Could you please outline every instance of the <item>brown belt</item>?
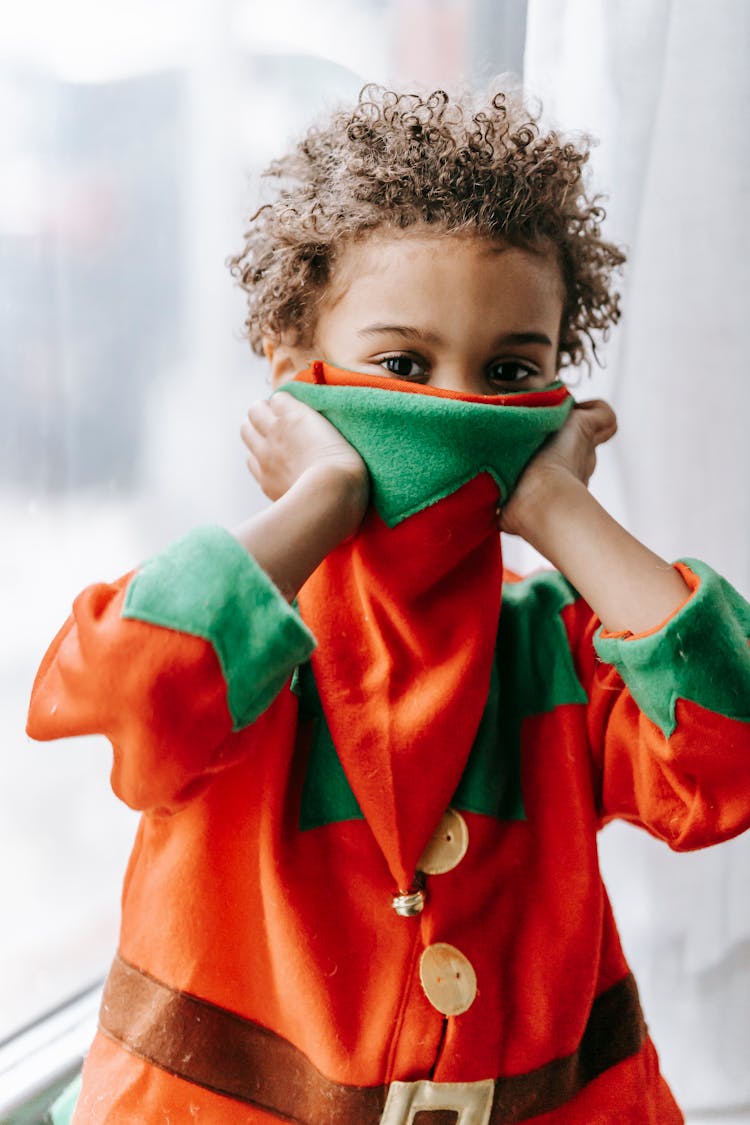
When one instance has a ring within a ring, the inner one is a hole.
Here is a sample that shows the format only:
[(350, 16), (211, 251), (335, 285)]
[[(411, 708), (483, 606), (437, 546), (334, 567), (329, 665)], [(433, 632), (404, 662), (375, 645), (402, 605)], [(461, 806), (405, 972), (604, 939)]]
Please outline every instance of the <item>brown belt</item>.
[(191, 994), (173, 989), (126, 962), (118, 954), (105, 985), (100, 1014), (100, 1029), (135, 1055), (180, 1078), (243, 1103), (256, 1106), (296, 1125), (379, 1125), (389, 1092), (395, 1087), (409, 1099), (411, 1086), (416, 1092), (407, 1116), (389, 1115), (387, 1119), (408, 1125), (454, 1125), (481, 1117), (463, 1114), (448, 1097), (449, 1108), (420, 1108), (434, 1103), (419, 1098), (442, 1091), (491, 1086), (482, 1120), (490, 1125), (512, 1125), (565, 1104), (599, 1074), (640, 1051), (647, 1037), (635, 982), (630, 975), (595, 999), (578, 1051), (523, 1075), (470, 1084), (410, 1083), (365, 1087), (340, 1084), (325, 1077), (297, 1047), (265, 1027)]

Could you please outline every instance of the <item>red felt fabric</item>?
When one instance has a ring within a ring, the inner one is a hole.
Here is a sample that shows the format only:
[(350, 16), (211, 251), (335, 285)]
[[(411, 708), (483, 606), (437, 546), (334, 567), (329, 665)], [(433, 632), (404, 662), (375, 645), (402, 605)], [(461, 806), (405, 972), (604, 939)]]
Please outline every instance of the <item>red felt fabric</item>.
[[(669, 743), (639, 712), (625, 686), (594, 659), (590, 641), (596, 622), (583, 602), (567, 607), (562, 616), (589, 702), (527, 719), (522, 730), (522, 783), (527, 819), (510, 823), (466, 812), (470, 846), (458, 868), (428, 880), (428, 906), (417, 919), (399, 918), (391, 909), (394, 855), (406, 855), (409, 844), (380, 846), (386, 820), (409, 806), (392, 801), (379, 821), (348, 821), (302, 833), (297, 829), (308, 729), (298, 724), (297, 699), (286, 689), (251, 728), (227, 734), (228, 717), (218, 704), (224, 685), (208, 643), (118, 616), (120, 585), (95, 589), (76, 603), (76, 613), (46, 658), (34, 696), (28, 730), (39, 738), (103, 729), (114, 741), (128, 778), (155, 803), (142, 820), (124, 886), (121, 946), (124, 957), (162, 980), (260, 1022), (294, 1042), (329, 1078), (365, 1086), (432, 1075), (437, 1081), (463, 1081), (529, 1072), (575, 1050), (593, 998), (628, 973), (597, 866), (595, 831), (604, 816), (623, 815), (683, 846), (704, 845), (745, 825), (750, 817), (747, 728), (679, 704), (677, 731)], [(77, 1124), (138, 1121), (145, 1108), (163, 1104), (178, 1119), (196, 1106), (205, 1122), (265, 1123), (265, 1113), (237, 1105), (171, 1077), (99, 1037), (89, 1057)], [(661, 1125), (681, 1120), (647, 1046), (639, 1055), (605, 1073), (569, 1105), (547, 1116), (550, 1123), (595, 1121)], [(479, 985), (478, 997), (466, 1014), (444, 1022), (421, 991), (416, 967), (421, 950), (435, 940), (452, 943), (472, 961)], [(416, 806), (447, 790), (455, 734), (447, 724), (442, 745), (417, 776)], [(367, 771), (353, 774), (356, 796), (366, 805)], [(153, 690), (164, 679), (174, 690)]]
[(372, 509), (358, 535), (334, 550), (300, 591), (300, 610), (319, 642), (311, 661), (331, 733), (346, 773), (393, 875), (395, 889), (407, 890), (413, 883), (417, 861), (460, 781), (486, 702), (500, 610), (502, 565), (495, 509), (499, 492), (493, 479), (484, 473), (444, 500), (390, 530)]
[[(199, 638), (120, 617), (132, 573), (113, 583), (100, 583), (86, 588), (75, 601), (72, 614), (53, 641), (36, 676), (28, 729), (33, 738), (46, 739), (105, 731), (113, 747), (112, 787), (117, 795), (133, 809), (155, 809), (179, 801), (182, 790), (212, 766), (211, 752), (225, 740), (232, 727), (225, 686), (215, 650)], [(194, 704), (187, 710), (183, 704), (186, 696)]]
[[(37, 739), (103, 731), (115, 746), (114, 788), (129, 803), (145, 809), (125, 880), (120, 946), (125, 959), (168, 984), (253, 1019), (293, 1042), (331, 1080), (361, 1085), (425, 1078), (457, 1082), (526, 1074), (576, 1051), (595, 998), (628, 974), (598, 865), (595, 832), (609, 817), (623, 816), (678, 847), (706, 846), (750, 824), (750, 728), (679, 701), (677, 729), (669, 740), (641, 712), (617, 672), (596, 659), (591, 639), (599, 623), (580, 599), (562, 612), (565, 631), (588, 701), (526, 718), (521, 729), (522, 787), (526, 820), (508, 822), (466, 811), (470, 847), (456, 868), (427, 879), (427, 907), (417, 918), (399, 918), (390, 907), (393, 892), (412, 878), (419, 853), (456, 787), (484, 705), (501, 599), (500, 547), (494, 520), (496, 485), (482, 474), (454, 495), (389, 530), (371, 513), (360, 534), (333, 553), (300, 592), (300, 611), (320, 641), (313, 669), (338, 752), (365, 818), (300, 832), (299, 815), (311, 728), (299, 718), (297, 698), (286, 687), (253, 726), (232, 734), (221, 668), (208, 642), (119, 616), (127, 580), (85, 591), (43, 663), (34, 689), (28, 730)], [(99, 1034), (88, 1058), (76, 1125), (195, 1119), (208, 1125), (268, 1125), (273, 1117), (184, 1082), (134, 1057)], [(567, 1105), (536, 1119), (542, 1125), (676, 1125), (681, 1119), (648, 1042), (638, 1054), (603, 1073)], [(432, 942), (452, 943), (471, 961), (479, 984), (476, 999), (465, 1014), (445, 1020), (421, 991), (419, 955)]]

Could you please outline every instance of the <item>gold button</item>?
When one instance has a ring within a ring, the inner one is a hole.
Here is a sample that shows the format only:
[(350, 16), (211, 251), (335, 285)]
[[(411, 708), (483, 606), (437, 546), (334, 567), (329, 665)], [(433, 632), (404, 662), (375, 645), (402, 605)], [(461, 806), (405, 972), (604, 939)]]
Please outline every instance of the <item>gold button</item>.
[(452, 808), (448, 808), (427, 845), (418, 865), (419, 870), (430, 875), (446, 873), (456, 867), (463, 858), (467, 851), (469, 839), (468, 829), (464, 818)]
[(435, 943), (425, 949), (420, 960), (420, 978), (423, 989), (429, 1001), (438, 1011), (447, 1016), (457, 1016), (467, 1011), (475, 999), (477, 988), (476, 976), (470, 961), (459, 950), (447, 943)]

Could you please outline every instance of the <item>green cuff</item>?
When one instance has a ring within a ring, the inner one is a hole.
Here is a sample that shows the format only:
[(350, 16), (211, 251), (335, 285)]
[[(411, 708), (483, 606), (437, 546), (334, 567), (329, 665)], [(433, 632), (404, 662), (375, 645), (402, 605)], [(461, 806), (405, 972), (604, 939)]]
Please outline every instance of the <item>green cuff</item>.
[(615, 666), (639, 707), (669, 738), (676, 727), (675, 707), (678, 697), (725, 717), (750, 723), (750, 606), (730, 584), (707, 565), (687, 558), (683, 563), (700, 579), (700, 585), (663, 627), (648, 635), (636, 637), (603, 637), (601, 628), (594, 639), (596, 651), (602, 660)]
[(231, 534), (219, 527), (202, 527), (191, 532), (144, 565), (129, 585), (122, 616), (200, 637), (213, 645), (225, 679), (229, 709), (235, 731), (249, 725), (268, 707), (299, 663), (306, 661), (315, 647), (314, 637), (263, 570)]

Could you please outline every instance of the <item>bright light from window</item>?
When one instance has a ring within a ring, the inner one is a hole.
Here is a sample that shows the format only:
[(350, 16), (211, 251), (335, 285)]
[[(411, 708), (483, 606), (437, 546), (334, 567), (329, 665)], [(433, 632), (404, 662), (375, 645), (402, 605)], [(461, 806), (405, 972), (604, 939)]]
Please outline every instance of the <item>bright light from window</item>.
[(2, 16), (2, 54), (34, 63), (71, 82), (96, 82), (140, 73), (173, 65), (184, 58), (186, 50), (195, 40), (201, 5), (198, 0), (107, 0), (28, 0), (24, 3), (5, 5)]

